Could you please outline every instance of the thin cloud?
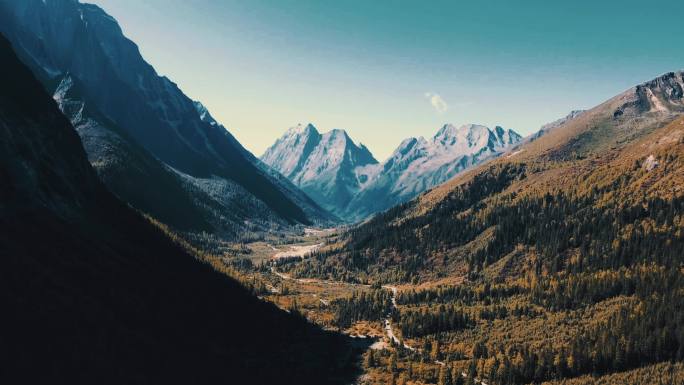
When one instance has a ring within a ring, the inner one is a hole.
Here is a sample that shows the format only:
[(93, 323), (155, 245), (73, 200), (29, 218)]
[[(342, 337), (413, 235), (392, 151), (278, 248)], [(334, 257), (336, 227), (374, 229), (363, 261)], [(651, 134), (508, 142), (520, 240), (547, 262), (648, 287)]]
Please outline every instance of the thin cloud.
[(432, 93), (427, 91), (424, 95), (426, 99), (428, 99), (433, 108), (439, 113), (441, 114), (447, 111), (448, 109), (448, 105), (444, 99), (438, 94)]

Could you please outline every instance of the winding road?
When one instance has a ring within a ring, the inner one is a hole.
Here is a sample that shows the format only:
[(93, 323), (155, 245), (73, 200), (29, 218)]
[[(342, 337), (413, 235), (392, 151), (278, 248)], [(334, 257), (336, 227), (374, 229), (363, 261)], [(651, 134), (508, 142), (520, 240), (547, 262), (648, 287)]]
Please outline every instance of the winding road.
[[(278, 271), (275, 266), (271, 266), (271, 271), (273, 274), (284, 280), (288, 280), (300, 283), (318, 283), (328, 285), (347, 285), (355, 287), (370, 287), (370, 285), (359, 284), (313, 279), (300, 279), (294, 278), (287, 274)], [(383, 322), (386, 334), (389, 340), (398, 345), (401, 345), (405, 348), (412, 351), (418, 351), (417, 349), (401, 342), (394, 332), (391, 319), (391, 314), (387, 313)], [(391, 291), (392, 295), (391, 300), (393, 309), (397, 309), (397, 305), (396, 298), (398, 291), (397, 287), (388, 285), (383, 285), (382, 288)], [(374, 345), (378, 348), (382, 348), (382, 345)]]
[[(411, 351), (417, 351), (417, 349), (410, 346), (402, 342), (395, 334), (392, 327), (391, 314), (387, 314), (384, 320), (384, 324), (386, 333), (389, 339), (397, 345), (401, 345), (405, 348)], [(392, 295), (391, 299), (392, 305), (393, 310), (397, 309), (397, 305), (396, 298), (398, 290), (396, 286), (383, 285), (382, 288), (386, 289), (391, 291)]]
[[(276, 266), (271, 266), (271, 272), (282, 279), (302, 283), (318, 283), (328, 285), (348, 285), (356, 287), (370, 287), (370, 285), (359, 284), (313, 279), (301, 279), (293, 278), (289, 275), (277, 271)], [(391, 318), (391, 314), (387, 314), (383, 322), (386, 334), (389, 340), (395, 344), (400, 345), (409, 350), (415, 352), (421, 351), (402, 342), (395, 334), (392, 325)], [(391, 291), (392, 295), (391, 300), (393, 309), (397, 309), (396, 297), (398, 292), (398, 288), (390, 285), (383, 285), (382, 288)], [(370, 346), (372, 349), (382, 350), (386, 344), (380, 341)], [(474, 380), (476, 384), (487, 385), (486, 381), (475, 378)], [(435, 359), (434, 363), (441, 366), (445, 366), (444, 362)], [(467, 378), (468, 374), (465, 372), (461, 372), (462, 377)], [(323, 303), (323, 298), (319, 300)], [(325, 305), (329, 304), (324, 302)]]

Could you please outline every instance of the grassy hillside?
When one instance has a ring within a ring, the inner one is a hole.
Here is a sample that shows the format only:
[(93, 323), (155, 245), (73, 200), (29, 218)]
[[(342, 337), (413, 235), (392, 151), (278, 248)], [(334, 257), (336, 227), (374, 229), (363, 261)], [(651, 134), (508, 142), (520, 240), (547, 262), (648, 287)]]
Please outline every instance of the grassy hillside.
[(495, 384), (543, 382), (591, 375), (603, 376), (670, 360), (684, 361), (684, 306), (680, 294), (684, 287), (684, 118), (682, 114), (682, 73), (671, 73), (629, 90), (532, 141), (425, 194), (415, 200), (388, 211), (333, 239), (313, 258), (288, 270), (295, 275), (366, 282), (403, 283), (393, 321), (399, 326), (402, 338), (413, 346), (424, 347), (419, 353), (397, 349), (396, 356), (369, 369), (378, 378), (394, 378), (416, 383), (438, 382), (446, 371), (430, 361), (446, 362), (447, 372), (465, 373)]
[[(479, 271), (510, 253), (519, 245), (539, 247), (537, 237), (545, 237), (555, 232), (567, 234), (574, 222), (567, 217), (583, 215), (575, 221), (585, 222), (587, 215), (609, 215), (633, 210), (649, 202), (676, 206), (684, 193), (682, 185), (681, 141), (682, 131), (679, 115), (683, 112), (681, 95), (670, 103), (671, 108), (665, 112), (641, 104), (638, 86), (583, 114), (536, 140), (513, 149), (509, 154), (464, 174), (408, 203), (394, 208), (351, 230), (335, 242), (320, 257), (324, 264), (305, 274), (319, 274), (338, 277), (346, 272), (381, 274), (385, 281), (405, 281), (418, 273), (428, 280), (440, 275)], [(558, 245), (553, 253), (577, 248), (582, 244), (575, 233), (572, 244)], [(555, 215), (561, 225), (539, 223), (539, 214)], [(610, 241), (622, 235), (623, 222), (611, 230)], [(586, 233), (585, 242), (592, 242), (594, 234)], [(652, 212), (633, 213), (646, 219)], [(578, 227), (577, 231), (589, 233), (590, 227)], [(552, 201), (554, 210), (548, 208)]]

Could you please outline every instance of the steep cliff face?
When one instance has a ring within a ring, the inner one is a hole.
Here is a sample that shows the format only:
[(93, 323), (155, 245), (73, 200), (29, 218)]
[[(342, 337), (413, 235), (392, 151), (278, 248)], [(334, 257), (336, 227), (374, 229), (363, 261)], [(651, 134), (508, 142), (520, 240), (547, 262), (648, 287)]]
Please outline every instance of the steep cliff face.
[[(200, 195), (190, 193), (183, 188), (182, 180), (167, 166), (152, 156), (117, 125), (94, 110), (83, 99), (78, 80), (66, 74), (57, 85), (53, 97), (61, 111), (70, 121), (80, 137), (90, 162), (102, 181), (123, 200), (181, 231), (203, 230), (208, 231), (222, 230), (228, 232), (209, 212), (205, 212), (195, 201)], [(227, 234), (232, 237), (237, 234)]]
[(652, 80), (636, 86), (621, 95), (622, 103), (614, 112), (615, 117), (626, 115), (627, 116), (634, 116), (648, 112), (663, 113), (678, 113), (684, 111), (684, 72), (680, 71), (667, 73)]
[[(59, 85), (78, 84), (78, 99), (87, 106), (91, 126), (116, 127), (118, 137), (99, 135), (98, 141), (90, 140), (86, 150), (96, 150), (101, 146), (126, 149), (132, 142), (139, 147), (131, 151), (145, 150), (148, 161), (156, 159), (157, 165), (139, 165), (139, 169), (150, 167), (157, 170), (145, 172), (165, 180), (135, 178), (135, 170), (125, 167), (114, 168), (117, 162), (99, 163), (109, 169), (103, 173), (116, 174), (141, 182), (134, 187), (139, 191), (130, 191), (131, 187), (105, 180), (114, 192), (140, 209), (169, 220), (169, 224), (179, 227), (180, 223), (172, 219), (184, 215), (165, 205), (154, 205), (160, 199), (159, 185), (173, 186), (172, 191), (184, 190), (182, 183), (171, 181), (168, 168), (201, 180), (219, 180), (222, 185), (230, 185), (230, 195), (220, 198), (232, 204), (205, 203), (208, 193), (196, 185), (184, 193), (198, 206), (211, 206), (211, 209), (196, 209), (188, 224), (196, 231), (219, 228), (226, 233), (240, 228), (242, 223), (282, 225), (325, 220), (326, 213), (300, 193), (290, 194), (293, 186), (285, 185), (259, 164), (224, 127), (210, 117), (208, 111), (198, 111), (196, 103), (190, 99), (169, 79), (159, 75), (141, 56), (136, 45), (124, 36), (116, 21), (97, 6), (70, 0), (31, 0), (19, 2), (4, 0), (0, 3), (0, 29), (15, 45), (21, 58), (36, 73), (51, 93)], [(105, 150), (94, 156), (100, 159)], [(232, 210), (245, 205), (245, 210)], [(202, 196), (193, 196), (198, 189)]]
[(47, 97), (31, 76), (27, 69), (18, 62), (7, 41), (0, 36), (0, 47), (2, 51), (2, 91), (0, 95), (1, 118), (0, 145), (0, 171), (3, 181), (0, 191), (0, 203), (6, 212), (17, 213), (34, 207), (51, 211), (66, 218), (79, 218), (81, 214), (79, 208), (91, 204), (95, 198), (105, 192), (88, 162), (79, 138), (66, 119), (56, 107), (54, 101)]

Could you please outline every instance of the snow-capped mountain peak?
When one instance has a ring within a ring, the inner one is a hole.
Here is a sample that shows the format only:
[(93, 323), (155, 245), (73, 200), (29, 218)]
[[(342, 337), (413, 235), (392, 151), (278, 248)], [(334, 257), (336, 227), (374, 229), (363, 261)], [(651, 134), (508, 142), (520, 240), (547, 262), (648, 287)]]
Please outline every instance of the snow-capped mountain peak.
[(470, 147), (477, 143), (485, 144), (489, 139), (489, 137), (492, 133), (490, 129), (484, 126), (475, 124), (469, 124), (458, 127), (451, 124), (445, 124), (432, 139), (433, 143), (444, 146), (451, 147), (456, 145), (460, 147)]
[(286, 134), (293, 135), (300, 135), (304, 134), (311, 133), (319, 134), (316, 128), (312, 123), (304, 124), (300, 123), (295, 126), (291, 127), (287, 130)]
[(504, 152), (512, 145), (519, 142), (522, 137), (515, 132), (498, 126), (493, 130), (483, 125), (469, 124), (458, 126), (445, 123), (429, 141), (423, 138), (409, 138), (404, 140), (386, 161), (379, 165), (365, 167), (358, 170), (357, 174), (367, 176), (367, 180), (363, 185), (363, 189), (348, 206), (345, 214), (348, 218), (361, 219), (376, 212), (384, 210), (396, 204), (409, 200), (424, 191), (444, 182), (473, 165), (483, 162)]
[(356, 145), (344, 129), (333, 129), (322, 134), (311, 124), (300, 124), (289, 129), (262, 155), (261, 160), (281, 173), (306, 192), (318, 203), (327, 209), (335, 213), (343, 202), (348, 202), (358, 191), (362, 182), (355, 173), (356, 168), (378, 163), (368, 149), (362, 144)]
[(469, 152), (468, 149), (475, 149), (488, 148), (493, 151), (500, 147), (504, 147), (519, 141), (521, 137), (513, 131), (505, 129), (500, 126), (496, 126), (493, 130), (483, 125), (475, 124), (468, 124), (457, 127), (451, 124), (445, 124), (432, 139), (431, 144), (437, 147), (432, 151), (446, 151), (450, 153), (456, 152), (465, 153)]
[[(260, 158), (265, 164), (270, 165), (284, 176), (291, 179), (300, 171), (304, 164), (305, 160), (318, 144), (321, 140), (321, 136), (315, 127), (311, 124), (304, 125), (299, 124), (288, 129), (285, 134), (274, 143)], [(272, 165), (278, 165), (274, 167)]]
[(276, 169), (305, 191), (318, 203), (341, 217), (351, 220), (357, 220), (407, 200), (424, 191), (447, 180), (467, 168), (502, 153), (511, 145), (520, 141), (521, 137), (513, 131), (497, 126), (493, 130), (483, 125), (473, 124), (459, 126), (444, 124), (430, 140), (423, 137), (404, 139), (385, 162), (378, 163), (363, 144), (356, 145), (344, 130), (337, 129), (321, 134), (311, 125), (299, 125), (291, 128), (260, 158), (267, 164)]
[(444, 124), (438, 131), (432, 139), (433, 143), (438, 143), (445, 144), (450, 142), (453, 143), (458, 136), (459, 132), (459, 128), (458, 128), (452, 124)]

